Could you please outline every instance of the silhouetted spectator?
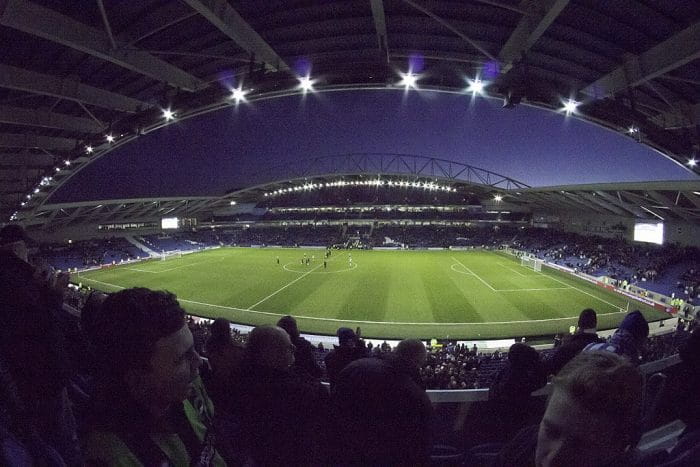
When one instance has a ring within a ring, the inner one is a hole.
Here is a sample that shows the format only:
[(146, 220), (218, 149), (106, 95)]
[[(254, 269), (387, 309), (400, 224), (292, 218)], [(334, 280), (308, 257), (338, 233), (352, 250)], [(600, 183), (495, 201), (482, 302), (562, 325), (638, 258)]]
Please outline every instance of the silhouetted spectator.
[(326, 425), (328, 417), (328, 392), (318, 381), (294, 374), (290, 369), (294, 361), (294, 346), (285, 330), (275, 326), (262, 326), (256, 328), (249, 334), (243, 364), (239, 372), (231, 382), (230, 401), (226, 417), (231, 417), (239, 422), (244, 443), (256, 465), (268, 466), (291, 465), (323, 465)]
[(508, 363), (499, 373), (489, 391), (489, 399), (499, 401), (506, 402), (514, 407), (530, 398), (531, 393), (542, 387), (546, 384), (546, 374), (538, 352), (534, 348), (522, 343), (515, 343), (510, 348), (508, 354)]
[(223, 401), (228, 395), (228, 386), (235, 373), (241, 365), (244, 352), (244, 347), (233, 339), (231, 335), (230, 322), (224, 318), (217, 318), (212, 324), (210, 328), (210, 336), (206, 343), (206, 356), (208, 359), (210, 370), (209, 372), (203, 372), (203, 379), (210, 396), (216, 405)]
[(92, 321), (90, 340), (98, 358), (97, 385), (86, 442), (86, 458), (91, 465), (226, 465), (214, 447), (214, 438), (209, 435), (214, 416), (213, 405), (208, 398), (199, 378), (199, 370), (202, 360), (194, 348), (192, 335), (185, 319), (185, 313), (172, 293), (135, 288), (121, 291), (108, 296)]
[(679, 418), (685, 423), (686, 427), (675, 445), (670, 450), (668, 456), (657, 464), (661, 467), (697, 467), (700, 456), (700, 331), (696, 330), (680, 349), (681, 365), (681, 372), (679, 379), (681, 383), (681, 392), (675, 395), (683, 402), (680, 406)]
[(3, 438), (0, 447), (0, 459), (5, 459), (8, 465), (50, 465), (77, 464), (81, 462), (75, 422), (67, 390), (70, 374), (70, 364), (65, 349), (65, 341), (59, 320), (62, 313), (63, 294), (68, 280), (68, 275), (57, 273), (47, 266), (37, 268), (27, 262), (27, 237), (23, 228), (17, 225), (7, 225), (0, 232), (0, 346), (0, 430)]
[(516, 433), (527, 424), (536, 422), (534, 417), (541, 414), (542, 406), (541, 401), (531, 397), (532, 393), (546, 384), (546, 373), (539, 354), (534, 348), (522, 343), (515, 343), (510, 347), (505, 367), (500, 370), (489, 390), (489, 400), (486, 406), (489, 411), (489, 419), (485, 423), (498, 423), (501, 434), (506, 439)]
[(494, 463), (493, 466), (546, 467), (570, 466), (583, 467), (622, 467), (631, 465), (629, 456), (631, 447), (637, 438), (640, 427), (641, 409), (643, 393), (643, 376), (628, 360), (611, 352), (594, 351), (582, 353), (567, 363), (553, 380), (553, 389), (540, 425), (525, 428), (509, 443), (505, 446)]
[(636, 365), (640, 363), (641, 356), (644, 350), (649, 332), (649, 327), (646, 320), (640, 311), (636, 310), (625, 316), (619, 327), (611, 337), (608, 342), (590, 344), (584, 348), (585, 352), (602, 350), (612, 352), (624, 356)]
[(299, 373), (305, 373), (310, 376), (316, 378), (320, 378), (322, 374), (322, 370), (316, 362), (314, 355), (314, 351), (313, 347), (307, 340), (300, 336), (296, 321), (292, 316), (287, 315), (281, 318), (276, 324), (288, 333), (295, 348), (295, 361), (293, 365), (292, 370)]
[(344, 367), (353, 361), (367, 356), (367, 351), (362, 341), (360, 341), (353, 330), (345, 327), (342, 327), (337, 330), (339, 345), (334, 347), (324, 359), (328, 376), (331, 386), (332, 391), (337, 377)]
[(562, 343), (555, 352), (545, 364), (546, 370), (548, 374), (557, 374), (565, 364), (573, 358), (585, 348), (589, 344), (601, 342), (596, 333), (597, 323), (597, 318), (596, 313), (593, 309), (587, 308), (580, 313), (578, 321), (578, 328), (574, 334), (564, 339)]
[(400, 342), (394, 352), (383, 354), (381, 358), (363, 358), (352, 362), (343, 369), (338, 377), (332, 399), (336, 415), (333, 420), (335, 438), (334, 451), (337, 455), (334, 460), (337, 465), (424, 465), (428, 463), (431, 444), (432, 416), (432, 406), (421, 383), (418, 369), (425, 361), (427, 353), (423, 344), (420, 340), (405, 340)]

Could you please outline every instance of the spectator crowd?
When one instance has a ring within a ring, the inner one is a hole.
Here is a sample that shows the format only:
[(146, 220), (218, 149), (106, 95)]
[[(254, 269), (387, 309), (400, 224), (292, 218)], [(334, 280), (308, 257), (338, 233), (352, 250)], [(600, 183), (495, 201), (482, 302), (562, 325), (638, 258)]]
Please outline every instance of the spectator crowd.
[[(276, 325), (258, 326), (245, 336), (232, 332), (230, 323), (220, 318), (209, 325), (189, 319), (174, 294), (135, 287), (110, 294), (93, 292), (82, 298), (68, 291), (69, 274), (29, 260), (27, 234), (14, 224), (0, 231), (0, 414), (0, 465), (94, 466), (357, 465), (427, 465), (449, 461), (433, 455), (436, 415), (425, 386), (489, 387), (489, 402), (500, 417), (514, 420), (513, 435), (503, 445), (473, 448), (450, 459), (456, 465), (471, 465), (538, 466), (691, 466), (700, 456), (700, 331), (675, 331), (667, 341), (648, 341), (648, 325), (639, 312), (630, 312), (608, 341), (597, 338), (595, 311), (583, 310), (577, 331), (545, 356), (523, 342), (514, 344), (507, 353), (484, 354), (457, 344), (430, 351), (420, 340), (406, 339), (391, 350), (388, 345), (366, 346), (359, 331), (338, 328), (338, 344), (322, 354), (301, 336), (293, 316), (282, 317)], [(668, 352), (680, 354), (678, 394), (683, 402), (677, 415), (687, 427), (669, 449), (642, 453), (635, 449), (649, 417), (648, 393), (639, 366), (645, 357), (653, 359)], [(552, 379), (550, 397), (535, 424), (517, 414), (532, 401), (532, 393), (543, 387)], [(65, 299), (80, 309), (78, 317), (65, 311)], [(494, 377), (480, 381), (477, 374), (487, 372)], [(320, 381), (326, 374), (330, 388)]]

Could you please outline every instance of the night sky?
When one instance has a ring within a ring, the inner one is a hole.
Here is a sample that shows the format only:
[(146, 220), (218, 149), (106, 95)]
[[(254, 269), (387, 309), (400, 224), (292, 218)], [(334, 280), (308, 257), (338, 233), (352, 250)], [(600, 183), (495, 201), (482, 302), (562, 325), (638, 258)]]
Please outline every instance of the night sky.
[(205, 195), (218, 195), (228, 190), (264, 180), (265, 168), (303, 158), (359, 152), (385, 152), (424, 155), (466, 163), (505, 175), (533, 186), (630, 181), (697, 179), (693, 174), (631, 138), (574, 118), (521, 105), (511, 110), (501, 108), (501, 101), (467, 96), (415, 91), (353, 91), (355, 92), (309, 94), (243, 104), (174, 124), (144, 136), (112, 152), (81, 171), (52, 197), (51, 203), (118, 198)]

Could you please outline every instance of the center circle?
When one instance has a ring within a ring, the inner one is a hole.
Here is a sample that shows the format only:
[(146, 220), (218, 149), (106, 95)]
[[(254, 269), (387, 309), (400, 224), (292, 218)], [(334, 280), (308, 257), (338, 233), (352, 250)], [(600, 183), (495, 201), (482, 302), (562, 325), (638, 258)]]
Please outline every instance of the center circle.
[(283, 264), (282, 268), (286, 271), (299, 274), (331, 274), (351, 271), (357, 268), (357, 263), (353, 262), (346, 268), (334, 270), (330, 270), (331, 264), (329, 261), (328, 265), (329, 269), (324, 269), (322, 263), (311, 264), (307, 266), (293, 262)]

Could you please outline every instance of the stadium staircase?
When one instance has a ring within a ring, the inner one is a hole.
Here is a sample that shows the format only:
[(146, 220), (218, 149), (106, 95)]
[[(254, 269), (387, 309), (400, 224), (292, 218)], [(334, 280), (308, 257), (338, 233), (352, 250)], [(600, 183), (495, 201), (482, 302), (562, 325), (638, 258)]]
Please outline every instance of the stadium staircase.
[(145, 244), (138, 241), (132, 236), (125, 236), (125, 239), (130, 243), (140, 249), (146, 252), (149, 256), (156, 257), (161, 256), (159, 253), (153, 250), (147, 246)]

